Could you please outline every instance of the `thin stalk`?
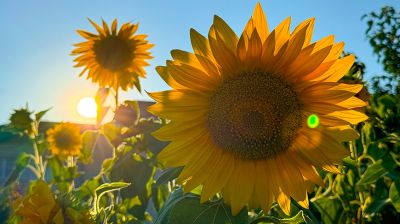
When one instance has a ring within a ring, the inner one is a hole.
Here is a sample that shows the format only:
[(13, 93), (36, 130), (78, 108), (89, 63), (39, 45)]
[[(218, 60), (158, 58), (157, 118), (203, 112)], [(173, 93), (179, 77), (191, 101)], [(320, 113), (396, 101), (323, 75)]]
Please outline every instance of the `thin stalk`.
[[(67, 167), (74, 167), (75, 165), (74, 157), (72, 156), (68, 156), (67, 159)], [(70, 185), (69, 191), (73, 191), (71, 190), (74, 189), (74, 179), (72, 179)]]
[(116, 87), (115, 92), (115, 111), (118, 107), (119, 103), (119, 87)]

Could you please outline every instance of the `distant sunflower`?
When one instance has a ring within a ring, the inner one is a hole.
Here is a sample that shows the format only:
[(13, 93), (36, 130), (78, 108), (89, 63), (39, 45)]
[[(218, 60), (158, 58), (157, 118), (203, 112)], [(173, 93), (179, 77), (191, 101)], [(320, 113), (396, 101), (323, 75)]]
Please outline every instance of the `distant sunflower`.
[(353, 85), (337, 83), (353, 64), (354, 56), (350, 55), (339, 59), (344, 46), (343, 42), (335, 43), (332, 35), (311, 44), (314, 19), (307, 19), (290, 32), (290, 17), (286, 19), (270, 33), (264, 13), (259, 2), (239, 39), (232, 30), (220, 17), (215, 16), (207, 38), (192, 29), (190, 33), (194, 54), (176, 49), (171, 52), (173, 60), (166, 61), (166, 66), (157, 67), (158, 74), (174, 89), (168, 91), (149, 93), (158, 102), (147, 109), (154, 114), (171, 121), (153, 134), (159, 139), (170, 142), (168, 146), (158, 155), (158, 159), (168, 166), (185, 166), (178, 180), (189, 191), (202, 184), (201, 202), (206, 201), (220, 191), (225, 201), (231, 205), (233, 214), (237, 214), (244, 206), (261, 207), (267, 212), (275, 198), (285, 213), (290, 213), (290, 196), (304, 207), (308, 207), (307, 187), (310, 182), (322, 185), (323, 182), (316, 171), (316, 166), (335, 173), (340, 173), (336, 166), (348, 153), (341, 143), (358, 137), (358, 133), (348, 125), (364, 121), (368, 117), (352, 108), (363, 107), (365, 102), (353, 96), (362, 89), (362, 85)]
[(69, 123), (61, 123), (52, 128), (47, 131), (47, 140), (49, 144), (49, 148), (52, 154), (64, 157), (69, 156), (79, 156), (80, 152), (82, 141), (80, 133), (80, 129), (78, 125), (73, 124)]
[(16, 109), (11, 115), (9, 119), (10, 123), (10, 125), (14, 128), (18, 130), (25, 131), (29, 133), (33, 132), (32, 127), (33, 119), (31, 118), (32, 114), (33, 113), (26, 108), (22, 108), (20, 109)]
[(139, 76), (144, 78), (146, 73), (143, 67), (150, 65), (145, 61), (152, 58), (148, 50), (154, 46), (145, 39), (148, 35), (134, 35), (138, 28), (138, 24), (124, 23), (117, 32), (117, 20), (112, 21), (111, 30), (106, 23), (102, 20), (103, 28), (98, 25), (90, 19), (89, 20), (96, 29), (99, 34), (95, 34), (82, 30), (77, 30), (78, 33), (88, 41), (76, 44), (76, 48), (72, 51), (72, 55), (80, 55), (74, 59), (76, 63), (75, 67), (85, 67), (79, 76), (82, 76), (87, 70), (87, 77), (102, 87), (112, 87), (116, 89), (120, 87), (124, 90), (131, 88), (135, 85), (140, 91)]

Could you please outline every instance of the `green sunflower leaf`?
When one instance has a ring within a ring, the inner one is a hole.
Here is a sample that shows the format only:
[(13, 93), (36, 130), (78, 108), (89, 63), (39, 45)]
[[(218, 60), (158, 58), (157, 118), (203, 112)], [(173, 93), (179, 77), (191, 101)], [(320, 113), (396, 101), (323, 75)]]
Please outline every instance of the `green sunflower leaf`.
[(25, 153), (21, 153), (18, 157), (14, 168), (4, 185), (5, 186), (7, 186), (17, 180), (26, 167), (29, 163), (29, 162), (32, 157), (32, 155)]
[(396, 167), (396, 163), (389, 157), (385, 157), (368, 167), (359, 181), (357, 182), (356, 187), (361, 188), (366, 185), (371, 184), (377, 181), (378, 179), (387, 174), (391, 171)]
[(82, 148), (80, 156), (79, 154), (79, 159), (82, 163), (87, 164), (92, 163), (93, 161), (92, 154), (94, 150), (95, 149), (100, 137), (100, 132), (96, 131), (94, 131), (88, 130), (90, 131), (85, 131), (82, 135)]
[(310, 220), (304, 215), (303, 211), (299, 211), (297, 214), (290, 218), (287, 218), (281, 219), (271, 216), (265, 216), (259, 217), (251, 222), (250, 224), (265, 224), (269, 223), (278, 224), (300, 224), (304, 223), (309, 224), (315, 223)]
[(194, 224), (201, 224), (205, 223), (210, 224), (239, 224), (248, 223), (248, 218), (247, 209), (243, 209), (234, 217), (231, 212), (230, 207), (225, 204), (222, 199), (204, 203), (200, 203), (200, 200), (198, 196), (190, 193), (184, 194), (182, 189), (180, 188), (172, 192), (170, 196), (161, 209), (159, 215), (155, 221), (155, 224), (167, 224), (171, 223), (178, 224), (185, 224), (189, 223)]
[(321, 223), (341, 223), (341, 219), (344, 213), (344, 210), (341, 203), (339, 199), (335, 198), (322, 197), (324, 198), (320, 198), (314, 202), (315, 207), (317, 208), (321, 215)]
[(168, 168), (163, 171), (157, 180), (155, 184), (158, 185), (166, 184), (167, 183), (172, 180), (177, 178), (179, 176), (183, 169), (183, 167), (174, 167), (172, 168)]
[(389, 197), (391, 201), (397, 212), (400, 212), (400, 180), (396, 180), (391, 184), (389, 192)]

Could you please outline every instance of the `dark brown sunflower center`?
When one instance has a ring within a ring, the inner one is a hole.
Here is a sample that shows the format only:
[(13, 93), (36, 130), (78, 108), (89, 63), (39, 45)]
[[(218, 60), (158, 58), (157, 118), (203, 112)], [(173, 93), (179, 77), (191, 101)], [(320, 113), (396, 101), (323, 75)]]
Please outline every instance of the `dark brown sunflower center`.
[(57, 147), (58, 148), (63, 149), (67, 149), (73, 147), (76, 142), (76, 138), (73, 134), (68, 132), (69, 131), (61, 131), (56, 133), (54, 139), (55, 139), (55, 143)]
[(129, 65), (133, 58), (132, 47), (129, 43), (128, 40), (124, 40), (117, 36), (109, 36), (104, 39), (97, 40), (94, 45), (94, 49), (97, 62), (103, 67), (112, 71), (118, 71), (125, 68)]
[(211, 99), (207, 125), (213, 139), (216, 144), (225, 150), (229, 151), (239, 158), (254, 160), (270, 158), (287, 150), (295, 136), (302, 123), (302, 106), (293, 88), (286, 82), (278, 77), (261, 72), (252, 72), (248, 73), (242, 73), (232, 78), (225, 81), (217, 89)]

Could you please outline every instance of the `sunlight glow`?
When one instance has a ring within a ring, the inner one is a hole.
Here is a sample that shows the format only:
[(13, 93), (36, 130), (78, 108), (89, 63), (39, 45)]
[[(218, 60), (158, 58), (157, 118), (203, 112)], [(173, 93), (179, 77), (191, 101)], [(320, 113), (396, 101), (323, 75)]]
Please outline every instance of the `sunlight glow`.
[(94, 98), (92, 97), (83, 97), (79, 102), (77, 106), (77, 110), (80, 115), (87, 118), (95, 118), (97, 114), (97, 106)]

